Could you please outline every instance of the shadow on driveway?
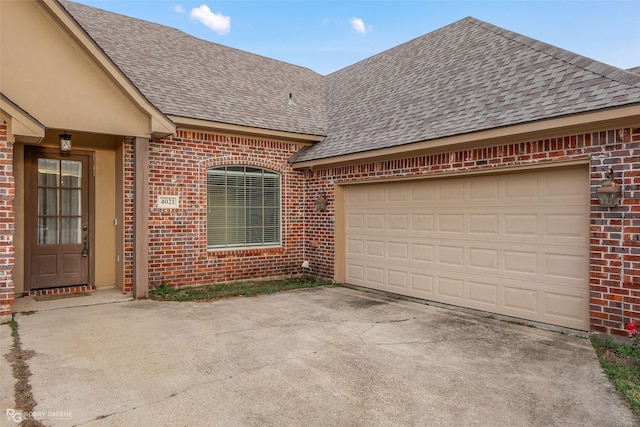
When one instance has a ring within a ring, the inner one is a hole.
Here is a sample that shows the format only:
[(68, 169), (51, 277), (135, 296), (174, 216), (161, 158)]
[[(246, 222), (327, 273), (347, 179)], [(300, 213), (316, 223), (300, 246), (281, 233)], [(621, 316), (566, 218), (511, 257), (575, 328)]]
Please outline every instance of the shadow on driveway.
[(36, 413), (49, 414), (41, 421), (47, 425), (129, 426), (133, 425), (176, 426), (340, 425), (345, 426), (411, 425), (436, 426), (634, 426), (633, 414), (605, 377), (588, 339), (522, 326), (461, 312), (339, 287), (321, 287), (250, 298), (236, 298), (207, 303), (184, 303), (133, 301), (59, 309), (18, 316), (22, 348), (36, 352), (29, 362)]

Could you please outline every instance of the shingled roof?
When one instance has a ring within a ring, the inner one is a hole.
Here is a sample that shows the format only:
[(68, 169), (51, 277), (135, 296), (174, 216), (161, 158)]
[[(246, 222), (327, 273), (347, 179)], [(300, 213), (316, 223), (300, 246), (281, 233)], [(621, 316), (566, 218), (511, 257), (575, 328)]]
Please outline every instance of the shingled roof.
[(224, 46), (196, 38), (176, 29), (121, 15), (64, 0), (58, 0), (69, 13), (151, 103), (165, 114), (265, 129), (313, 135), (326, 135), (325, 117), (322, 88), (322, 75), (308, 69)]
[(496, 128), (640, 103), (640, 76), (469, 17), (427, 34), (324, 77), (311, 70), (195, 38), (178, 30), (63, 0), (58, 0), (143, 94), (165, 114), (302, 134), (326, 135), (325, 140), (303, 149), (290, 160), (294, 163), (335, 157)]
[(297, 162), (325, 158), (430, 140), (450, 136), (631, 104), (640, 103), (640, 76), (468, 17), (447, 26), (331, 74), (325, 78), (325, 97), (327, 108), (328, 138), (298, 153), (292, 161)]

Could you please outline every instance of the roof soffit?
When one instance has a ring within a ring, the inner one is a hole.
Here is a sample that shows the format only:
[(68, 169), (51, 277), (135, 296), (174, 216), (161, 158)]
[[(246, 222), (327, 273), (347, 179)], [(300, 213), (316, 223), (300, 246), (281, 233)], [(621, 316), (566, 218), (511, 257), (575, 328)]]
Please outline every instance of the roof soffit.
[(46, 127), (0, 92), (0, 113), (2, 113), (2, 117), (9, 125), (8, 136), (12, 142), (18, 141), (28, 143), (39, 143), (45, 136)]

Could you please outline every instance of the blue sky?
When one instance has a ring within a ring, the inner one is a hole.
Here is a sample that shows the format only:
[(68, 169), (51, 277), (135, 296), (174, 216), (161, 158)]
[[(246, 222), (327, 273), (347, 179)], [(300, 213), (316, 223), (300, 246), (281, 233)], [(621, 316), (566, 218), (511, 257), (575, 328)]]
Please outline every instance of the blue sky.
[(325, 75), (468, 16), (473, 17), (606, 63), (625, 69), (640, 65), (640, 0), (609, 0), (605, 1), (573, 0), (512, 0), (508, 1), (416, 0), (404, 1), (362, 0), (350, 1), (328, 0), (319, 1), (309, 0), (236, 0), (230, 1), (204, 0), (74, 0), (81, 3), (176, 28), (199, 38), (306, 67)]

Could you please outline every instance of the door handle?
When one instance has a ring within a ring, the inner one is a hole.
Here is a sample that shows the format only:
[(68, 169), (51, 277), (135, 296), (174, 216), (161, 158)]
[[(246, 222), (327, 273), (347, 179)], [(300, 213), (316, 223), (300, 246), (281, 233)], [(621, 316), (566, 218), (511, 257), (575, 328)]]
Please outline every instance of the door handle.
[(82, 257), (87, 257), (88, 255), (88, 237), (87, 233), (88, 229), (88, 225), (83, 223), (82, 227), (83, 233), (84, 231), (83, 238), (83, 244)]

